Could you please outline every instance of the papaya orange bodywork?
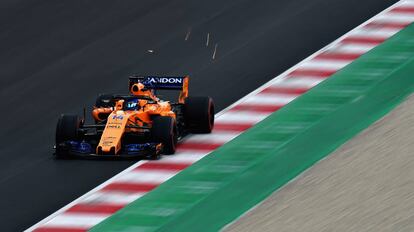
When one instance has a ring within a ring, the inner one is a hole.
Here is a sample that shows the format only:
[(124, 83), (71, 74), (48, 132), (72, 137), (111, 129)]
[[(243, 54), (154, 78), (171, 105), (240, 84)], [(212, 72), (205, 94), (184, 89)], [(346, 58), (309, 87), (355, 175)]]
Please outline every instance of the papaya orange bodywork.
[[(107, 119), (107, 122), (99, 143), (96, 149), (97, 154), (108, 153), (118, 154), (121, 149), (121, 142), (123, 134), (130, 131), (139, 132), (140, 128), (145, 126), (152, 127), (152, 122), (151, 118), (155, 115), (166, 116), (173, 117), (175, 120), (176, 116), (172, 110), (169, 102), (160, 102), (150, 103), (146, 100), (139, 100), (140, 110), (132, 110), (124, 111), (122, 108), (123, 100), (119, 100), (115, 107), (105, 108), (95, 108), (92, 113), (93, 116), (96, 121), (100, 121)], [(101, 116), (103, 115), (108, 115), (106, 119)]]
[(125, 130), (125, 127), (128, 122), (128, 115), (121, 111), (118, 111), (111, 113), (109, 117), (103, 133), (100, 140), (99, 144), (97, 148), (97, 154), (108, 153), (112, 153), (116, 154), (120, 151), (121, 147), (121, 142), (122, 136)]
[[(162, 153), (173, 154), (179, 140), (189, 133), (194, 125), (190, 123), (190, 118), (198, 118), (188, 110), (197, 107), (189, 107), (196, 103), (189, 98), (189, 76), (149, 76), (131, 75), (128, 82), (129, 94), (99, 94), (92, 112), (94, 124), (85, 124), (85, 109), (83, 118), (76, 115), (62, 115), (58, 121), (56, 132), (55, 154), (60, 157), (71, 156), (77, 156), (128, 157), (147, 157), (153, 159), (158, 159)], [(169, 90), (179, 91), (178, 99), (172, 102), (160, 100), (155, 94), (159, 91), (171, 91)]]

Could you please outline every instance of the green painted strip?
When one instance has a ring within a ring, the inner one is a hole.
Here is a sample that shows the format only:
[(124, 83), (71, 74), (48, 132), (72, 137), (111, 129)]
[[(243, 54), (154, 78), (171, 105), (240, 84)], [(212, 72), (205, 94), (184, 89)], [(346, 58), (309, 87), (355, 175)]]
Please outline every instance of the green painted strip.
[(220, 148), (163, 184), (153, 191), (129, 205), (95, 227), (91, 231), (216, 231), (232, 221), (298, 175), (384, 115), (397, 105), (414, 89), (414, 26), (410, 26), (310, 91), (289, 104), (235, 139)]

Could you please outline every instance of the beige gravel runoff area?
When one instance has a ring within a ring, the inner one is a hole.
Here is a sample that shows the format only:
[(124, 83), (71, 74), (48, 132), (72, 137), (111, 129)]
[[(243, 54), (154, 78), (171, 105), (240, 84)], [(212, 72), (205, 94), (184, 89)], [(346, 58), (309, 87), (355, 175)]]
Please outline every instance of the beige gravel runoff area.
[(414, 94), (386, 116), (349, 141), (329, 156), (275, 193), (235, 222), (223, 230), (227, 232), (234, 231), (313, 231), (317, 232), (326, 231), (370, 231), (374, 232), (383, 231), (414, 231)]

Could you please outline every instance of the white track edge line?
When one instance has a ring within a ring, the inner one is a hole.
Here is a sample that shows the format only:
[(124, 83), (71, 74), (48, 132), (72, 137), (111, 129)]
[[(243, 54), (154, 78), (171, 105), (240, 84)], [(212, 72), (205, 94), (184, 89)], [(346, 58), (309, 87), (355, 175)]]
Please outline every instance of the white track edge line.
[[(251, 96), (256, 94), (261, 91), (273, 84), (282, 80), (286, 78), (287, 74), (296, 69), (301, 65), (306, 62), (312, 59), (323, 52), (337, 44), (346, 37), (353, 32), (363, 27), (371, 22), (375, 20), (376, 17), (402, 4), (405, 0), (396, 3), (387, 8), (374, 16), (353, 29), (324, 47), (285, 71), (251, 92), (214, 115), (216, 119), (223, 114), (227, 112), (233, 107), (239, 104), (244, 101)], [(104, 186), (109, 183), (116, 178), (125, 173), (149, 161), (145, 160), (143, 161), (139, 161), (114, 176), (91, 190), (83, 195), (79, 197), (42, 220), (25, 230), (25, 232), (32, 231), (41, 225), (46, 223), (57, 215), (62, 213), (82, 200), (88, 196), (91, 195)], [(241, 217), (251, 210), (251, 209), (243, 214), (233, 222), (223, 227), (223, 229), (234, 222)]]

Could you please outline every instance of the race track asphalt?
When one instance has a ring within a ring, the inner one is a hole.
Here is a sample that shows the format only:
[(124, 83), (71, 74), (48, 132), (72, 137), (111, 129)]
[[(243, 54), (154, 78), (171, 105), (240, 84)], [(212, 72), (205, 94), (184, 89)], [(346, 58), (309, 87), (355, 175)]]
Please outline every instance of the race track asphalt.
[[(3, 0), (0, 4), (0, 92), (1, 106), (0, 147), (0, 231), (20, 231), (32, 225), (132, 164), (134, 161), (58, 160), (52, 158), (55, 124), (60, 113), (81, 113), (84, 106), (90, 109), (98, 93), (107, 92), (126, 93), (128, 75), (135, 73), (143, 74), (174, 75), (187, 74), (191, 75), (190, 95), (209, 95), (214, 98), (218, 109), (222, 109), (395, 2), (397, 0), (276, 0), (212, 0), (208, 1), (190, 0), (127, 0), (119, 1), (101, 0), (97, 1)], [(217, 43), (217, 49), (214, 61), (212, 57)], [(206, 47), (207, 34), (211, 37)]]

